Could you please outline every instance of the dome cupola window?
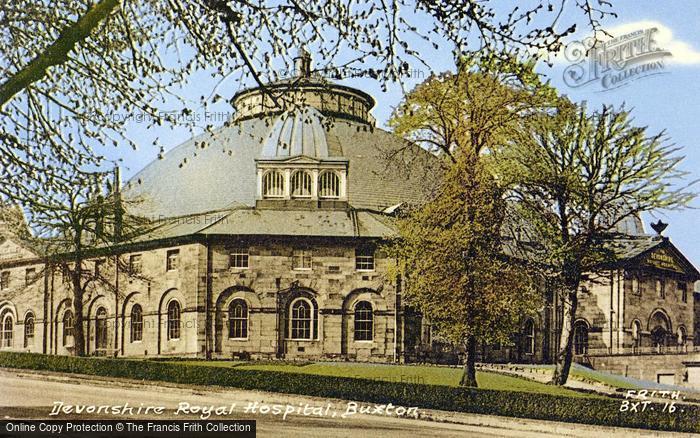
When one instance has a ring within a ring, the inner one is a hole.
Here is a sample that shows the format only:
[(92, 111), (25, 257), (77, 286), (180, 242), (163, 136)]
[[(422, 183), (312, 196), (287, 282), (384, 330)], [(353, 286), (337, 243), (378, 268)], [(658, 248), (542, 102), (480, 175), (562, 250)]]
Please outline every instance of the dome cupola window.
[(291, 178), (291, 196), (294, 198), (311, 198), (312, 194), (313, 184), (311, 175), (306, 171), (300, 170), (294, 172)]
[(309, 207), (315, 205), (327, 208), (342, 208), (347, 200), (347, 184), (348, 160), (344, 155), (338, 139), (330, 134), (325, 125), (324, 116), (315, 108), (307, 106), (288, 111), (275, 117), (263, 142), (260, 155), (256, 160), (258, 184), (257, 198), (261, 205), (279, 206), (286, 203), (293, 207)]
[(275, 170), (271, 170), (266, 172), (263, 178), (263, 197), (268, 198), (285, 198), (285, 176), (279, 171)]
[(319, 198), (328, 199), (336, 199), (340, 197), (340, 179), (337, 173), (333, 171), (323, 171), (319, 178)]

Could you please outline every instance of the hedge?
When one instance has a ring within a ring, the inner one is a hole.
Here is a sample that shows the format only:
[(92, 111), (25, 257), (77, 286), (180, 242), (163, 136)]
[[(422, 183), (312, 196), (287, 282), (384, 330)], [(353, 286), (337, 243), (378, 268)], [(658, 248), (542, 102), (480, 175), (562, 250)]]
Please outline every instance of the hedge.
[(173, 362), (55, 356), (27, 353), (1, 352), (0, 367), (50, 371), (200, 385), (215, 385), (235, 388), (350, 400), (380, 404), (392, 403), (401, 406), (513, 417), (635, 428), (688, 432), (700, 432), (700, 405), (677, 405), (674, 413), (662, 412), (663, 404), (653, 403), (643, 412), (620, 412), (621, 400), (587, 397), (570, 397), (558, 395), (416, 384), (260, 370), (255, 370), (207, 366), (194, 366)]

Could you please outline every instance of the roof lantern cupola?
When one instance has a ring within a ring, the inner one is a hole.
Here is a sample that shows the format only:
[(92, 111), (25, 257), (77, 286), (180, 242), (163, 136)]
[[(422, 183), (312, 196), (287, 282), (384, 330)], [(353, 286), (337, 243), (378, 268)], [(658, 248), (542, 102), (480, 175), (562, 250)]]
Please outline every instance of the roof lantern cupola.
[(375, 100), (368, 94), (355, 88), (337, 84), (327, 80), (313, 70), (313, 64), (311, 56), (307, 51), (302, 49), (294, 60), (294, 74), (285, 79), (267, 84), (263, 87), (250, 88), (239, 92), (233, 98), (233, 104), (236, 109), (235, 119), (239, 121), (254, 118), (261, 118), (279, 114), (298, 107), (309, 106), (314, 108), (325, 116), (340, 119), (344, 119), (371, 125), (375, 125), (375, 120), (370, 113), (375, 104)]

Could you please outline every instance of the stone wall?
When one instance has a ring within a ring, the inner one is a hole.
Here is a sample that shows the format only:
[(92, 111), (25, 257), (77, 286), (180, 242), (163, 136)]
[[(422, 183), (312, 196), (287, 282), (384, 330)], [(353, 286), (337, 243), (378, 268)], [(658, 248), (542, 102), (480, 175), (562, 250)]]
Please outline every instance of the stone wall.
[[(213, 247), (213, 302), (222, 316), (221, 321), (215, 323), (216, 353), (223, 357), (229, 357), (245, 352), (255, 357), (274, 357), (282, 353), (286, 359), (323, 358), (347, 358), (353, 360), (385, 360), (393, 358), (395, 289), (393, 282), (386, 279), (390, 260), (376, 253), (375, 270), (367, 272), (355, 270), (355, 243), (340, 244), (320, 243), (305, 247), (313, 252), (313, 268), (309, 270), (294, 270), (292, 264), (292, 255), (295, 245), (278, 239), (268, 239), (249, 247), (249, 269), (229, 268), (227, 244)], [(285, 321), (289, 314), (289, 304), (301, 294), (308, 297), (317, 309), (315, 336), (313, 340), (289, 340), (289, 326)], [(250, 316), (248, 340), (227, 339), (228, 316), (226, 310), (231, 302), (238, 298), (244, 299), (249, 306)], [(371, 302), (374, 314), (373, 341), (354, 341), (354, 304), (362, 300)]]
[(687, 385), (687, 373), (688, 369), (683, 362), (700, 360), (700, 353), (674, 354), (623, 355), (593, 356), (589, 357), (591, 366), (595, 369), (638, 379), (663, 383), (667, 383), (672, 379), (674, 385)]

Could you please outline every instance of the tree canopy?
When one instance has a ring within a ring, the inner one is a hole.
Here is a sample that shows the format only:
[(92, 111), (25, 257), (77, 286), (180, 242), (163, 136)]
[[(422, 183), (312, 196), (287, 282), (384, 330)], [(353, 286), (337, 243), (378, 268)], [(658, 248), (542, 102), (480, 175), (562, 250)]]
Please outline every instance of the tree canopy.
[(541, 304), (541, 297), (534, 286), (536, 279), (528, 275), (526, 267), (506, 257), (502, 248), (501, 231), (505, 210), (503, 194), (492, 175), (474, 154), (458, 152), (455, 163), (446, 173), (434, 198), (405, 216), (398, 221), (399, 237), (392, 247), (392, 251), (399, 261), (402, 271), (407, 277), (404, 295), (407, 303), (420, 311), (435, 328), (438, 337), (458, 345), (465, 345), (467, 352), (463, 384), (476, 386), (473, 369), (477, 344), (509, 344), (523, 316), (536, 312)]

